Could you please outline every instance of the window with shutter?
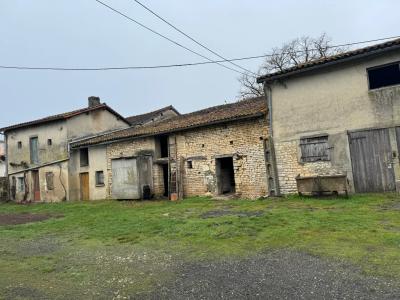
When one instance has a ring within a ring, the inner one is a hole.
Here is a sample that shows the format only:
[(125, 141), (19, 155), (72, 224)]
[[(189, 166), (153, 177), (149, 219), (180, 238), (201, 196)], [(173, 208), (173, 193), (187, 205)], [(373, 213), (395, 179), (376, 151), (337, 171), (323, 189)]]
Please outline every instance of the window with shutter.
[(301, 161), (304, 162), (328, 161), (330, 160), (328, 140), (328, 136), (319, 136), (317, 137), (311, 137), (301, 138), (300, 142), (301, 152)]

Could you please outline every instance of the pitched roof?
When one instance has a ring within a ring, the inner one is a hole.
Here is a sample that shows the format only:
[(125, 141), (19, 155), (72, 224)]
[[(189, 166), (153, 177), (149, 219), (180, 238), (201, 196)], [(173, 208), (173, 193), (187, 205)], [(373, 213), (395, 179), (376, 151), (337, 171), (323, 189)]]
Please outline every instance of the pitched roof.
[(159, 114), (169, 110), (172, 110), (179, 115), (181, 114), (171, 105), (151, 112), (149, 112), (144, 114), (127, 117), (126, 119), (132, 126), (141, 125), (150, 121), (154, 118), (158, 116)]
[(124, 121), (128, 124), (130, 123), (122, 116), (111, 108), (105, 103), (103, 103), (98, 105), (68, 112), (60, 114), (54, 115), (39, 119), (31, 121), (13, 125), (6, 127), (0, 129), (0, 132), (10, 131), (8, 130), (16, 129), (33, 126), (60, 120), (66, 120), (81, 114), (97, 110), (104, 109), (108, 111), (116, 116), (123, 121)]
[(74, 147), (88, 146), (91, 145), (131, 138), (136, 138), (180, 131), (216, 124), (230, 122), (238, 120), (264, 116), (267, 111), (267, 105), (264, 97), (259, 97), (240, 101), (235, 103), (216, 106), (186, 114), (184, 114), (156, 123), (152, 123), (142, 126), (132, 127), (108, 134), (99, 136), (76, 142), (71, 144)]
[(334, 64), (340, 63), (351, 60), (371, 55), (377, 54), (384, 51), (388, 51), (400, 48), (400, 38), (382, 43), (342, 53), (324, 58), (312, 61), (295, 66), (281, 71), (269, 74), (264, 75), (257, 78), (257, 83), (269, 82), (296, 74), (301, 73)]

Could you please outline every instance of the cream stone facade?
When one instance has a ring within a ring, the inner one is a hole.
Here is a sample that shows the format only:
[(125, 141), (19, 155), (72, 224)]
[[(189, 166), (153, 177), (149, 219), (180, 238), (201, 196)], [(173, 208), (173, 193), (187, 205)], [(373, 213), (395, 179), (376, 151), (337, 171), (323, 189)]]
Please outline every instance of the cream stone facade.
[[(400, 168), (398, 156), (398, 146), (400, 142), (396, 138), (396, 127), (400, 126), (400, 85), (395, 85), (374, 89), (369, 88), (368, 74), (367, 70), (379, 66), (400, 62), (400, 53), (399, 48), (381, 53), (377, 52), (372, 55), (358, 57), (354, 59), (313, 69), (301, 73), (284, 76), (276, 80), (266, 79), (265, 87), (271, 106), (271, 125), (274, 143), (279, 184), (281, 193), (285, 194), (297, 192), (296, 176), (308, 176), (338, 174), (347, 174), (351, 191), (355, 191), (353, 176), (353, 167), (349, 143), (349, 136), (351, 132), (380, 128), (387, 129), (392, 152), (391, 157), (384, 157), (387, 169), (393, 168), (396, 182), (397, 190), (400, 182)], [(301, 138), (327, 136), (329, 148), (329, 160), (325, 161), (307, 162), (302, 161), (300, 144)]]
[(75, 191), (74, 178), (80, 174), (73, 174), (74, 167), (69, 162), (70, 157), (69, 142), (77, 138), (109, 130), (115, 130), (129, 127), (128, 123), (116, 113), (110, 111), (108, 107), (100, 104), (97, 108), (90, 107), (77, 111), (9, 127), (4, 129), (7, 157), (7, 175), (9, 179), (10, 191), (10, 197), (17, 201), (44, 201), (49, 202), (66, 200), (70, 199), (70, 193)]

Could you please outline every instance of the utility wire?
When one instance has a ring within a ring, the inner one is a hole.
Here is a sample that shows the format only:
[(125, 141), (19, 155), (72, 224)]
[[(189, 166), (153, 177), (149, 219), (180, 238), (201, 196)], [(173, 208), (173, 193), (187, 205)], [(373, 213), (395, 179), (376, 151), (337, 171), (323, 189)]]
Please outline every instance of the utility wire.
[(209, 61), (213, 63), (215, 63), (225, 68), (243, 75), (247, 74), (242, 72), (224, 65), (209, 58), (177, 42), (158, 32), (145, 25), (134, 19), (130, 17), (118, 10), (114, 8), (99, 0), (95, 0), (95, 1), (116, 13), (135, 23), (140, 26), (153, 33), (161, 37), (178, 46), (188, 51)]
[[(6, 69), (29, 70), (42, 70), (65, 71), (97, 71), (120, 70), (125, 70), (148, 69), (158, 69), (167, 68), (182, 67), (202, 65), (234, 61), (241, 61), (255, 59), (264, 58), (274, 56), (271, 54), (266, 54), (264, 55), (260, 55), (229, 59), (224, 60), (200, 62), (190, 63), (174, 64), (166, 65), (144, 66), (133, 66), (111, 67), (84, 68), (78, 68), (56, 67), (40, 67), (18, 66), (12, 66), (0, 65), (0, 69)], [(392, 39), (400, 38), (400, 36), (394, 36), (390, 37), (362, 41), (329, 46), (326, 48), (337, 48), (362, 44), (375, 42)], [(306, 51), (297, 51), (297, 53), (302, 53)], [(318, 49), (309, 49), (309, 51), (316, 50)]]
[(167, 24), (174, 29), (198, 45), (227, 62), (228, 62), (232, 65), (239, 68), (244, 71), (252, 74), (256, 76), (258, 76), (257, 74), (252, 71), (245, 68), (229, 60), (224, 57), (198, 41), (186, 33), (181, 30), (161, 16), (139, 1), (137, 0), (132, 0), (141, 6), (162, 21)]

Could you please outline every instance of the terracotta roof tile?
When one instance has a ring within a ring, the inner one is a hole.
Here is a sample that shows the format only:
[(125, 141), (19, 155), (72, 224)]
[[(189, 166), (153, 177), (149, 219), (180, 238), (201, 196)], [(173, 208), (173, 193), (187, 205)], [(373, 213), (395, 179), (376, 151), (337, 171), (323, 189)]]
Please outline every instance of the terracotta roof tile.
[(316, 60), (301, 64), (275, 73), (267, 74), (257, 78), (257, 83), (268, 82), (289, 76), (295, 73), (303, 72), (309, 70), (326, 66), (332, 63), (337, 63), (345, 61), (350, 59), (354, 59), (362, 56), (370, 54), (371, 55), (383, 50), (390, 50), (393, 48), (400, 48), (400, 39), (396, 39), (383, 43), (377, 44), (370, 46), (346, 52), (339, 54)]
[(133, 127), (108, 134), (102, 135), (73, 143), (72, 144), (73, 147), (78, 147), (130, 138), (135, 138), (179, 131), (220, 123), (228, 122), (253, 117), (260, 117), (266, 114), (267, 110), (266, 100), (262, 97), (239, 101), (235, 103), (222, 105), (213, 107), (174, 117), (157, 123), (153, 123), (146, 125)]
[(168, 110), (172, 110), (176, 112), (179, 116), (180, 113), (171, 105), (154, 111), (139, 115), (132, 116), (130, 117), (126, 117), (126, 119), (132, 126), (141, 125), (150, 121), (155, 117), (156, 117), (161, 113)]
[(106, 103), (103, 103), (92, 107), (88, 107), (60, 114), (58, 114), (39, 119), (31, 121), (13, 125), (6, 127), (0, 129), (0, 132), (4, 132), (10, 130), (33, 126), (55, 121), (61, 120), (65, 120), (78, 115), (92, 111), (101, 109), (105, 109), (115, 115), (122, 120), (129, 124), (127, 120), (118, 113), (109, 107)]

